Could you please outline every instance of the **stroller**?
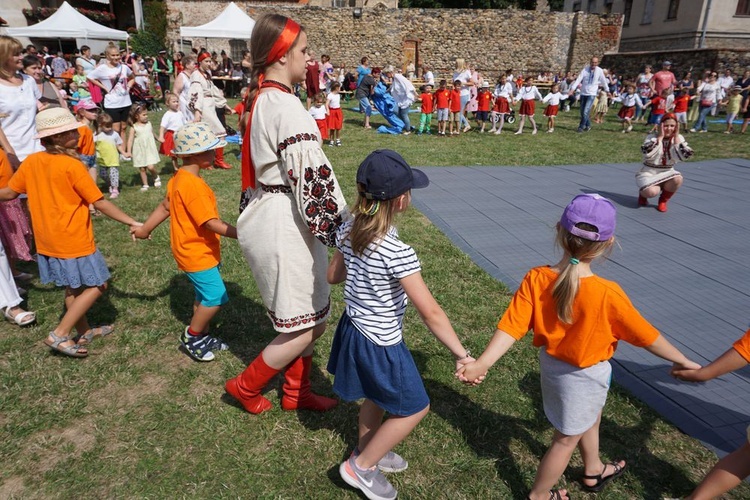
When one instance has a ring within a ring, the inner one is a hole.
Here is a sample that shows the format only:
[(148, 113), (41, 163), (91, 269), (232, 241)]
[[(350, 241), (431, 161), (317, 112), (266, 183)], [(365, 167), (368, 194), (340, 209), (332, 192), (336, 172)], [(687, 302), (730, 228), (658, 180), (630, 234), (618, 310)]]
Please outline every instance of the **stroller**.
[(162, 109), (160, 105), (155, 100), (154, 96), (150, 95), (147, 90), (143, 88), (140, 84), (136, 83), (130, 88), (130, 96), (133, 103), (143, 103), (149, 111), (161, 111)]
[[(516, 120), (516, 113), (514, 109), (510, 107), (510, 112), (506, 114), (505, 119), (505, 123), (513, 124)], [(493, 126), (496, 125), (499, 120), (498, 116), (494, 113), (492, 113), (491, 118), (490, 120)]]

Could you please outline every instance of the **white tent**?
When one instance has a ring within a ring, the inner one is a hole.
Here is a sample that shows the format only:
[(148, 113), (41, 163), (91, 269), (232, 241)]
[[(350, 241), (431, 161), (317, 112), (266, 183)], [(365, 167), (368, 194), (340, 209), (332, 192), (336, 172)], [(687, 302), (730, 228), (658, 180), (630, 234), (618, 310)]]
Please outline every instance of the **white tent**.
[(239, 39), (250, 39), (255, 21), (243, 11), (232, 1), (215, 19), (208, 23), (200, 26), (192, 27), (180, 27), (180, 34), (181, 38), (187, 37)]
[(79, 40), (127, 40), (129, 36), (127, 32), (113, 29), (99, 24), (91, 20), (77, 11), (65, 1), (60, 8), (51, 16), (43, 21), (30, 26), (17, 28), (6, 28), (6, 33), (11, 36), (46, 38), (71, 38)]

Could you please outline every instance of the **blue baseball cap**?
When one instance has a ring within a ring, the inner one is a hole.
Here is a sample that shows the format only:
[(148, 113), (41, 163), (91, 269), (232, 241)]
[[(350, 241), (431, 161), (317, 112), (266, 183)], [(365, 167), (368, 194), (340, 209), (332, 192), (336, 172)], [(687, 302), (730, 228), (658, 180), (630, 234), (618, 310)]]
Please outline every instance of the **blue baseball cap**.
[(361, 194), (368, 199), (383, 201), (393, 199), (412, 189), (423, 188), (429, 186), (429, 179), (424, 172), (410, 167), (400, 154), (394, 151), (386, 149), (374, 151), (368, 155), (358, 168), (356, 179), (357, 183), (361, 185)]

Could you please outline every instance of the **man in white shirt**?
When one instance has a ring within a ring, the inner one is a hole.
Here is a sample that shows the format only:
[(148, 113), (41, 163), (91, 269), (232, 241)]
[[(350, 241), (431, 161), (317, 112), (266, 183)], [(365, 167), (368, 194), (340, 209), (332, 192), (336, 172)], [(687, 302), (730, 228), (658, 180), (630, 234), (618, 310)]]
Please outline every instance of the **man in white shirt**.
[(603, 71), (599, 66), (599, 57), (592, 57), (589, 65), (583, 68), (576, 79), (570, 87), (569, 92), (569, 96), (573, 96), (576, 90), (580, 85), (580, 100), (581, 118), (578, 129), (579, 133), (591, 130), (590, 113), (593, 102), (598, 93), (600, 87), (608, 91), (608, 82)]
[(404, 125), (402, 133), (407, 136), (411, 131), (411, 126), (409, 116), (409, 109), (416, 99), (416, 91), (414, 86), (402, 73), (400, 69), (396, 70), (394, 75), (392, 66), (388, 66), (383, 72), (392, 79), (391, 93), (397, 106), (397, 116), (403, 121)]

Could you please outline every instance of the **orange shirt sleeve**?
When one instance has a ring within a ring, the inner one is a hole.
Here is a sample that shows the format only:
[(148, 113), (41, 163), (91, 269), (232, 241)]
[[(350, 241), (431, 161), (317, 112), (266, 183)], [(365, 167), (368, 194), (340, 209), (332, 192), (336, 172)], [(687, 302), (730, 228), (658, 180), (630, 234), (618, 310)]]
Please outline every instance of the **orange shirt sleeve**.
[(0, 189), (5, 188), (8, 184), (13, 175), (13, 170), (7, 157), (6, 153), (0, 148)]
[(26, 193), (26, 176), (25, 178), (26, 170), (24, 167), (24, 161), (15, 173), (9, 180), (7, 186), (17, 193), (21, 194)]
[(533, 292), (531, 284), (531, 278), (530, 273), (527, 273), (518, 289), (514, 295), (508, 308), (498, 323), (497, 328), (507, 333), (517, 340), (521, 339), (528, 331), (532, 329), (534, 308)]
[(750, 363), (750, 329), (748, 329), (742, 337), (733, 344), (734, 349), (747, 361)]

